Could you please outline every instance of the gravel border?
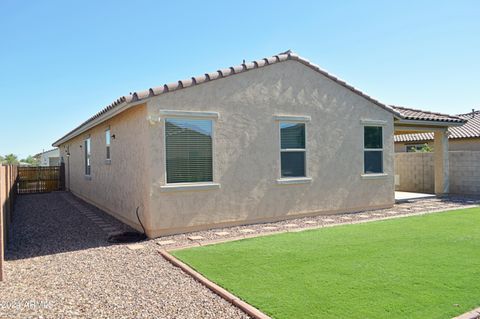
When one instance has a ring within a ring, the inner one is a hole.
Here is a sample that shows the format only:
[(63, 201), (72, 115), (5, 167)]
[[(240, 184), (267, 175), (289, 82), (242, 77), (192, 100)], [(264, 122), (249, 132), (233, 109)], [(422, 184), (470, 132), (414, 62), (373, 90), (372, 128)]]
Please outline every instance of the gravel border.
[(476, 207), (480, 205), (480, 197), (451, 196), (442, 198), (429, 198), (395, 204), (393, 208), (387, 209), (361, 211), (332, 215), (320, 215), (307, 217), (295, 218), (276, 222), (252, 224), (239, 226), (218, 228), (181, 234), (165, 236), (153, 239), (161, 248), (167, 251), (208, 244), (217, 243), (245, 238), (249, 238), (287, 232), (296, 232), (304, 230), (321, 228), (345, 224), (353, 224), (379, 220), (418, 215), (458, 209)]
[(158, 249), (172, 250), (184, 247), (259, 236), (288, 231), (292, 232), (343, 224), (349, 224), (479, 206), (480, 198), (455, 197), (426, 199), (398, 204), (389, 209), (323, 216), (305, 217), (270, 223), (221, 228), (163, 237), (129, 245), (112, 245), (106, 241), (110, 228), (126, 230), (130, 228), (101, 210), (80, 200), (69, 193), (58, 192), (47, 194), (25, 195), (19, 196), (14, 216), (12, 237), (6, 253), (6, 281), (0, 283), (0, 318), (113, 318), (249, 318), (246, 314), (208, 289), (160, 256)]

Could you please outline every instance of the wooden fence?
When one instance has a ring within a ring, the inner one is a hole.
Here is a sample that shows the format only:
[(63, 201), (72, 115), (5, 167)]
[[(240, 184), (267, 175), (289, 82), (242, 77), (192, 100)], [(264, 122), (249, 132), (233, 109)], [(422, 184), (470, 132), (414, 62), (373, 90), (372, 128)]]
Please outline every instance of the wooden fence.
[(18, 194), (39, 193), (63, 190), (63, 183), (62, 178), (64, 175), (62, 171), (63, 166), (48, 166), (44, 167), (18, 167)]
[(18, 167), (14, 166), (4, 166), (0, 165), (0, 281), (4, 280), (4, 249), (5, 249), (8, 237), (9, 225), (11, 221), (17, 194), (17, 187)]

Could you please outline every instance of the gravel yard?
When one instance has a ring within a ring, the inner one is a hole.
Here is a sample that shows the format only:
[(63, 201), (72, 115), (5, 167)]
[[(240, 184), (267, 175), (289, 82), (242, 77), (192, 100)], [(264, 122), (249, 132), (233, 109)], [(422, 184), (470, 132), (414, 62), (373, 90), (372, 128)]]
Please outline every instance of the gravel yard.
[(427, 199), (399, 204), (390, 209), (360, 212), (330, 216), (317, 216), (293, 219), (274, 223), (250, 225), (210, 230), (164, 237), (143, 242), (139, 245), (110, 245), (106, 240), (112, 230), (128, 230), (126, 226), (102, 211), (77, 199), (68, 193), (54, 193), (19, 196), (15, 212), (10, 244), (6, 253), (6, 281), (0, 284), (0, 317), (17, 318), (176, 318), (247, 318), (248, 316), (201, 285), (165, 260), (158, 254), (157, 250), (202, 244), (214, 240), (234, 239), (284, 231), (295, 231), (344, 223), (351, 223), (475, 206), (480, 204), (480, 200), (460, 197), (441, 199)]
[[(245, 314), (204, 287), (167, 262), (157, 253), (158, 247), (153, 241), (143, 242), (143, 249), (131, 250), (125, 245), (109, 245), (106, 241), (107, 233), (93, 223), (63, 198), (69, 194), (52, 193), (19, 196), (14, 217), (14, 231), (11, 243), (6, 253), (6, 281), (0, 283), (0, 318), (194, 318), (247, 318)], [(104, 220), (110, 223), (117, 223), (117, 228), (126, 227), (104, 213), (82, 202)]]

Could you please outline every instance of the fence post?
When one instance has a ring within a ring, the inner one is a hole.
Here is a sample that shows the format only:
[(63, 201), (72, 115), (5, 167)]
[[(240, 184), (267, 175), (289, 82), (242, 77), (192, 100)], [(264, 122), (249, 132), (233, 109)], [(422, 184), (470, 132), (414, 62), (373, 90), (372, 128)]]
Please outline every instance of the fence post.
[(61, 162), (60, 167), (60, 190), (65, 191), (65, 163), (63, 162)]
[(4, 219), (4, 224), (5, 226), (4, 233), (5, 238), (4, 243), (4, 247), (6, 244), (8, 239), (9, 233), (8, 225), (10, 225), (11, 221), (11, 209), (12, 205), (10, 195), (11, 171), (11, 166), (8, 165), (4, 167), (6, 171), (5, 174), (6, 185), (5, 194), (5, 211), (6, 213)]
[(4, 246), (5, 241), (4, 226), (5, 228), (4, 222), (5, 204), (6, 186), (6, 182), (5, 178), (6, 174), (6, 170), (5, 166), (0, 165), (0, 281), (4, 281)]

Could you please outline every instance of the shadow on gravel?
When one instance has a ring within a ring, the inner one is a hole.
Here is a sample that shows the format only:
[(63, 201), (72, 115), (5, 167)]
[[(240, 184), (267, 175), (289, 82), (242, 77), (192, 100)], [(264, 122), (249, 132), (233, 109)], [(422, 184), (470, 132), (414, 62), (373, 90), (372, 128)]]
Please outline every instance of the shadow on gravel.
[[(5, 260), (14, 260), (54, 254), (112, 245), (107, 242), (107, 234), (65, 200), (60, 192), (51, 193), (22, 195), (17, 196), (17, 201), (9, 234), (9, 241), (5, 255)], [(89, 206), (90, 209), (109, 222), (119, 226), (122, 230), (128, 227), (100, 210)]]

